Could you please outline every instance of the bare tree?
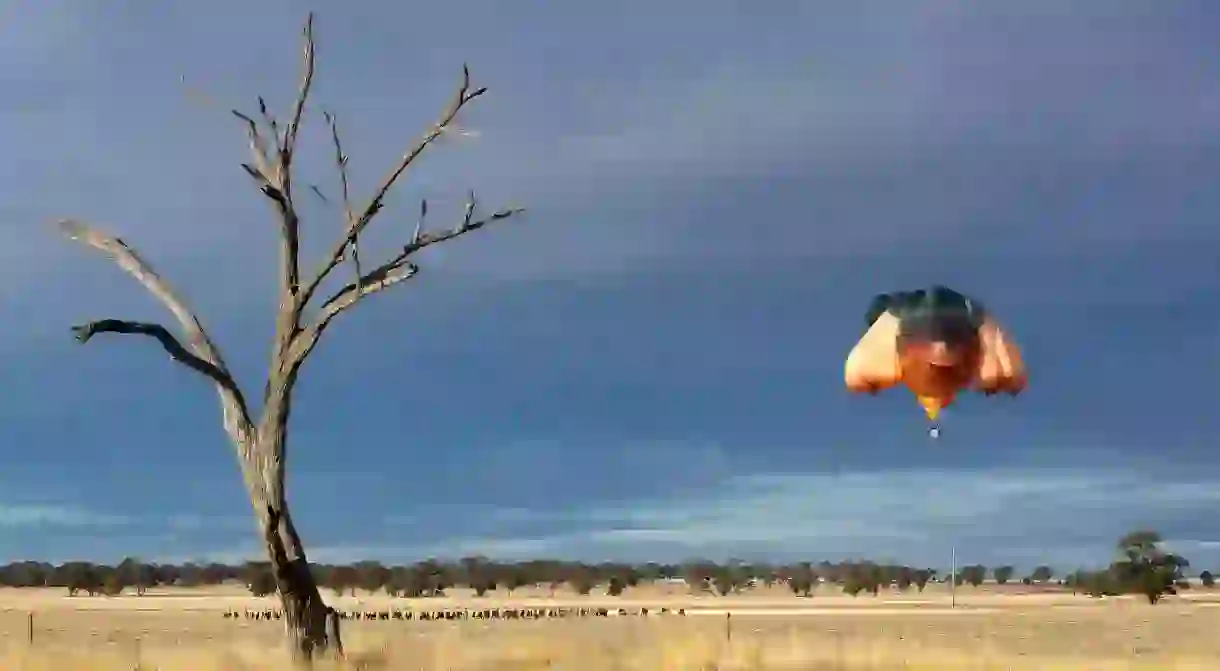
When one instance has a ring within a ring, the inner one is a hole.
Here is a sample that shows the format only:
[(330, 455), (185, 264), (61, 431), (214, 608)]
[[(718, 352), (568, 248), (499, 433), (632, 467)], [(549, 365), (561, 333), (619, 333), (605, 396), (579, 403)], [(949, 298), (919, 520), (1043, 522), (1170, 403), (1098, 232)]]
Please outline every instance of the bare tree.
[[(311, 13), (304, 28), (303, 75), (287, 123), (277, 120), (260, 97), (258, 120), (235, 110), (248, 135), (252, 161), (241, 165), (272, 205), (279, 229), (278, 306), (275, 317), (275, 334), (260, 417), (254, 417), (245, 397), (203, 324), (145, 259), (124, 241), (71, 219), (59, 224), (68, 237), (106, 255), (138, 281), (173, 314), (185, 338), (181, 340), (162, 325), (113, 319), (96, 320), (72, 328), (81, 344), (102, 333), (143, 335), (155, 339), (172, 359), (207, 377), (218, 391), (225, 430), (236, 451), (246, 487), (272, 568), (294, 657), (306, 661), (329, 649), (342, 654), (337, 615), (322, 601), (287, 505), (285, 476), (288, 430), (294, 387), (302, 367), (333, 320), (367, 296), (408, 280), (419, 271), (411, 258), (423, 248), (455, 238), (521, 212), (513, 208), (477, 218), (473, 192), (457, 225), (437, 233), (423, 230), (426, 202), (421, 205), (421, 220), (404, 246), (379, 265), (361, 266), (360, 236), (380, 211), (392, 186), (426, 149), (449, 130), (459, 112), (487, 90), (471, 86), (469, 72), (464, 66), (460, 87), (438, 121), (413, 144), (377, 186), (367, 204), (355, 210), (349, 196), (346, 156), (334, 115), (325, 114), (333, 142), (343, 213), (342, 234), (312, 276), (302, 281), (298, 248), (300, 229), (293, 170), (299, 132), (314, 78), (315, 52)], [(325, 280), (345, 261), (351, 261), (354, 278), (328, 297), (321, 291)]]

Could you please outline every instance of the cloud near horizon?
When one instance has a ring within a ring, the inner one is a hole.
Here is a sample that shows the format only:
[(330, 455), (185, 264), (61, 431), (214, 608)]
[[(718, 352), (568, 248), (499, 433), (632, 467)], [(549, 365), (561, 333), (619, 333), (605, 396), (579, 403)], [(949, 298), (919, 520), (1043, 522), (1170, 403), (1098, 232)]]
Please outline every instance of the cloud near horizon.
[[(960, 562), (1016, 565), (1023, 570), (1045, 562), (1061, 570), (1105, 564), (1119, 535), (1142, 527), (1161, 531), (1171, 548), (1188, 556), (1197, 571), (1220, 564), (1220, 525), (1211, 521), (1220, 503), (1220, 479), (1195, 477), (1161, 468), (1105, 466), (1092, 467), (1001, 467), (952, 470), (932, 466), (831, 472), (730, 474), (630, 502), (607, 500), (550, 507), (463, 503), (420, 506), (406, 514), (387, 514), (373, 524), (378, 542), (336, 542), (335, 528), (306, 544), (312, 561), (324, 563), (370, 560), (409, 562), (431, 557), (450, 559), (478, 555), (504, 560), (543, 558), (676, 562), (696, 558), (782, 561), (868, 559), (944, 568), (954, 547)], [(97, 512), (71, 504), (0, 505), (0, 528), (21, 534), (57, 532), (73, 543), (96, 537), (101, 542), (101, 555), (67, 551), (53, 543), (45, 546), (52, 554), (3, 557), (3, 561), (86, 559), (111, 562), (130, 555), (154, 561), (260, 561), (262, 552), (253, 539), (253, 521), (239, 514), (126, 515)]]
[(119, 526), (131, 522), (131, 517), (94, 512), (87, 509), (73, 506), (34, 504), (24, 505), (20, 504), (12, 505), (0, 504), (0, 528), (43, 528), (66, 527), (86, 528)]
[[(324, 563), (369, 559), (405, 563), (431, 557), (450, 559), (479, 555), (501, 560), (554, 559), (680, 562), (694, 557), (721, 560), (736, 558), (778, 561), (868, 559), (938, 567), (948, 565), (950, 548), (956, 548), (959, 561), (992, 565), (1011, 563), (1025, 570), (1044, 563), (1062, 570), (1106, 564), (1120, 535), (1136, 529), (1153, 528), (1165, 534), (1169, 546), (1187, 556), (1199, 571), (1220, 561), (1220, 525), (1208, 521), (1220, 503), (1220, 479), (1202, 480), (1113, 468), (1094, 469), (1012, 468), (952, 471), (913, 468), (897, 470), (809, 474), (764, 474), (731, 476), (716, 485), (645, 501), (552, 509), (500, 507), (492, 505), (425, 506), (409, 516), (386, 516), (381, 534), (385, 544), (320, 542), (308, 549), (312, 561)], [(202, 550), (197, 555), (174, 555), (180, 560), (242, 561), (261, 557), (255, 544), (238, 541), (233, 547)]]

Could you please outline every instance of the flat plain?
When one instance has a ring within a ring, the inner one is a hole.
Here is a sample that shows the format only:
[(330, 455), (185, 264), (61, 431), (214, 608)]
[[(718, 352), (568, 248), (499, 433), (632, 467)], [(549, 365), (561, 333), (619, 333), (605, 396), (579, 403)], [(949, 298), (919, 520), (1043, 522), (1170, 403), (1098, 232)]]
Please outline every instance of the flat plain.
[[(672, 671), (714, 669), (1072, 669), (1220, 669), (1220, 591), (1195, 590), (1153, 606), (1135, 598), (1094, 599), (1065, 592), (1021, 593), (1021, 588), (959, 587), (953, 608), (946, 586), (932, 584), (926, 591), (847, 597), (833, 586), (822, 586), (812, 598), (798, 598), (777, 588), (760, 588), (729, 597), (692, 596), (680, 585), (634, 587), (618, 598), (530, 588), (478, 598), (458, 589), (448, 597), (413, 600), (374, 595), (327, 597), (334, 607), (351, 611), (605, 606), (630, 612), (620, 616), (492, 621), (345, 621), (346, 661), (323, 664), (320, 668), (440, 670), (514, 670), (539, 669)], [(275, 598), (252, 598), (241, 586), (198, 589), (166, 588), (141, 596), (67, 597), (61, 589), (0, 589), (0, 668), (7, 670), (136, 669), (269, 671), (289, 667), (279, 622), (222, 617), (227, 612), (275, 608)], [(686, 609), (686, 616), (657, 613), (661, 607)]]

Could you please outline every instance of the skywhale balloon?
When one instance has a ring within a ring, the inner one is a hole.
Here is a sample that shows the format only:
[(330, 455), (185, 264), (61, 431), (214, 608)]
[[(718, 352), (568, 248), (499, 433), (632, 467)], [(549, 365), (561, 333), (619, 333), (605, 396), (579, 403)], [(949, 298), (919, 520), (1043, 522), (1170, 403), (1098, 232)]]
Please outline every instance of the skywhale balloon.
[(932, 423), (930, 435), (939, 437), (938, 415), (963, 391), (974, 390), (990, 396), (1001, 392), (1016, 396), (1027, 387), (1027, 372), (1019, 349), (1012, 338), (977, 300), (940, 285), (924, 289), (892, 292), (875, 297), (865, 315), (866, 331), (850, 352), (845, 363), (845, 385), (850, 392), (874, 394), (902, 383), (912, 392)]

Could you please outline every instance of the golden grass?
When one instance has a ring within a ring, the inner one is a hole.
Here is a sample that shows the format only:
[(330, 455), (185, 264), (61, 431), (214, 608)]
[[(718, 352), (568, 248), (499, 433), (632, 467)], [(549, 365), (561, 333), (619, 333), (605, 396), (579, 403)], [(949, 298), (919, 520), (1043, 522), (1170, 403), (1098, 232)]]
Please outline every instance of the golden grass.
[[(479, 670), (571, 669), (575, 671), (646, 670), (883, 669), (1059, 669), (1075, 671), (1094, 669), (1220, 669), (1220, 608), (1193, 600), (1175, 599), (1154, 607), (1130, 599), (1099, 601), (1065, 595), (1018, 597), (967, 589), (952, 612), (943, 594), (870, 597), (819, 596), (808, 600), (767, 592), (731, 598), (691, 597), (646, 590), (629, 593), (626, 607), (669, 605), (737, 611), (728, 621), (724, 614), (487, 622), (346, 622), (347, 661), (320, 668), (368, 669)], [(144, 597), (66, 599), (56, 592), (0, 590), (0, 627), (0, 669), (40, 671), (164, 669), (190, 671), (272, 671), (288, 667), (279, 623), (224, 620), (221, 611), (270, 602), (243, 597), (235, 590), (179, 591)], [(510, 598), (499, 596), (494, 603), (586, 602), (621, 603), (605, 597), (548, 596), (545, 592), (524, 590)], [(448, 608), (487, 603), (461, 595), (444, 601)], [(35, 611), (33, 643), (28, 642), (26, 611)], [(388, 603), (384, 597), (361, 597), (367, 609)], [(436, 599), (414, 605), (434, 608)]]

